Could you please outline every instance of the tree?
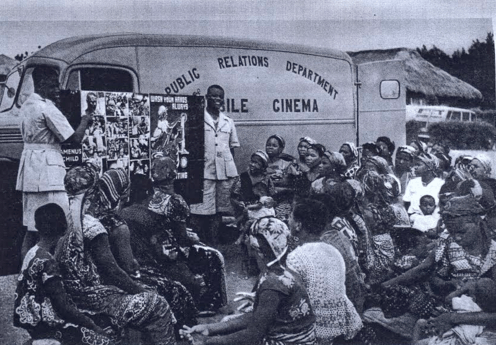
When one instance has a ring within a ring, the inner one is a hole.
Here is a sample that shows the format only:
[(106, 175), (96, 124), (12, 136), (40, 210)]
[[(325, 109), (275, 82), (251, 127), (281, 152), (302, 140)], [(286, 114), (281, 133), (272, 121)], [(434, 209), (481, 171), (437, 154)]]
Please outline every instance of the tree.
[(434, 65), (444, 70), (454, 76), (464, 81), (478, 89), (482, 93), (484, 98), (481, 106), (485, 109), (491, 108), (496, 109), (495, 84), (495, 66), (494, 37), (493, 33), (489, 32), (486, 37), (485, 41), (474, 40), (467, 52), (464, 48), (457, 50), (450, 56), (435, 46), (428, 50), (424, 44), (421, 48), (417, 48), (417, 52), (425, 59)]

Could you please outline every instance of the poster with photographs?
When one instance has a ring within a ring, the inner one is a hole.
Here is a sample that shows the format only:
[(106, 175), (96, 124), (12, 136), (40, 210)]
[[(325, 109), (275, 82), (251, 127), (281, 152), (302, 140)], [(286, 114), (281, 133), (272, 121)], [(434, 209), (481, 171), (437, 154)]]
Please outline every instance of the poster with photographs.
[[(152, 123), (151, 127), (152, 131), (150, 142), (152, 155), (159, 153), (170, 157), (176, 161), (179, 169), (186, 168), (189, 152), (186, 148), (186, 128), (188, 120), (189, 107), (187, 96), (174, 96), (150, 95), (150, 107)], [(179, 172), (178, 179), (186, 179), (188, 174)]]

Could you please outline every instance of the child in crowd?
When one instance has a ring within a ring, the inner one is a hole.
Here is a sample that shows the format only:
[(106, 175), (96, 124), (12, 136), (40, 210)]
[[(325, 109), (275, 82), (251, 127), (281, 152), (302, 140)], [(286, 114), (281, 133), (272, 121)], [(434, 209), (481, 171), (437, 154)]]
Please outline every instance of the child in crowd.
[(423, 195), (420, 199), (420, 203), (419, 207), (422, 214), (414, 213), (410, 215), (410, 220), (412, 223), (412, 228), (416, 229), (425, 233), (430, 237), (436, 235), (436, 230), (440, 216), (438, 212), (435, 212), (437, 206), (436, 201), (434, 197), (430, 195)]
[[(455, 318), (466, 312), (482, 312), (492, 313), (496, 311), (496, 284), (491, 278), (481, 278), (476, 281), (470, 281), (454, 292), (447, 296), (446, 300), (451, 300), (452, 308), (456, 313), (452, 314)], [(470, 344), (485, 344), (485, 342), (479, 342), (478, 337), (483, 331), (485, 327), (477, 325), (460, 324), (441, 335), (435, 336), (419, 341), (422, 335), (429, 332), (435, 326), (431, 320), (419, 319), (414, 327), (413, 343), (420, 345), (447, 345)]]
[(65, 233), (67, 226), (65, 213), (59, 205), (52, 203), (40, 207), (35, 212), (35, 221), (39, 236), (39, 242), (29, 250), (23, 262), (15, 297), (14, 318), (14, 326), (26, 329), (34, 340), (41, 339), (53, 339), (63, 344), (77, 344), (89, 341), (94, 344), (107, 344), (111, 343), (104, 330), (95, 324), (93, 320), (79, 311), (65, 290), (59, 270), (58, 264), (53, 255), (59, 239)]

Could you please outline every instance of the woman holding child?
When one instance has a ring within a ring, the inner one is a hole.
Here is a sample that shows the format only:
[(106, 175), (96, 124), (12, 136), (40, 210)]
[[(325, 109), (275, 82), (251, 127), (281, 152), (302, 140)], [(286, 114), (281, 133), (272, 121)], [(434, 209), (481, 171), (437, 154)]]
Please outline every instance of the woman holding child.
[[(451, 294), (457, 290), (467, 290), (467, 284), (472, 284), (483, 278), (489, 278), (495, 281), (496, 277), (496, 242), (488, 238), (485, 220), (481, 217), (485, 214), (485, 210), (472, 194), (461, 196), (457, 195), (444, 201), (441, 213), (443, 221), (449, 233), (449, 237), (440, 239), (436, 247), (421, 264), (399, 276), (383, 283), (381, 287), (386, 288), (400, 284), (406, 286), (429, 278), (431, 289), (441, 298), (455, 296), (459, 293)], [(478, 305), (483, 311), (475, 312), (467, 312), (462, 314), (454, 313), (445, 313), (430, 319), (423, 325), (435, 330), (437, 334), (441, 335), (456, 325), (466, 324), (486, 326), (496, 323), (496, 312), (484, 311), (486, 303)]]

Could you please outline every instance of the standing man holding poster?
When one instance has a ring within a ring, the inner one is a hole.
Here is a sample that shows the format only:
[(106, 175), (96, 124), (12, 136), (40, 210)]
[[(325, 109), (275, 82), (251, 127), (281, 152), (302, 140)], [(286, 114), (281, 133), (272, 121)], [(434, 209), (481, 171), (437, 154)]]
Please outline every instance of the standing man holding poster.
[(203, 203), (191, 204), (191, 224), (199, 233), (201, 240), (210, 245), (218, 245), (218, 230), (221, 223), (221, 214), (230, 212), (230, 189), (234, 178), (238, 175), (233, 156), (233, 149), (240, 146), (233, 120), (220, 111), (224, 105), (224, 89), (218, 85), (211, 85), (207, 91), (206, 97), (207, 105), (204, 111), (205, 157), (203, 191)]
[(64, 142), (81, 142), (85, 131), (94, 116), (89, 114), (83, 115), (78, 128), (74, 131), (69, 122), (56, 105), (60, 97), (58, 71), (51, 67), (39, 66), (34, 69), (32, 76), (34, 87), (34, 91), (23, 104), (20, 110), (21, 129), (24, 145), (17, 178), (16, 189), (23, 192), (23, 224), (27, 229), (22, 245), (21, 254), (23, 259), (29, 249), (37, 242), (37, 232), (35, 225), (34, 214), (37, 208), (49, 203), (56, 203), (62, 207), (67, 214), (69, 204), (64, 184), (65, 167), (60, 144)]

